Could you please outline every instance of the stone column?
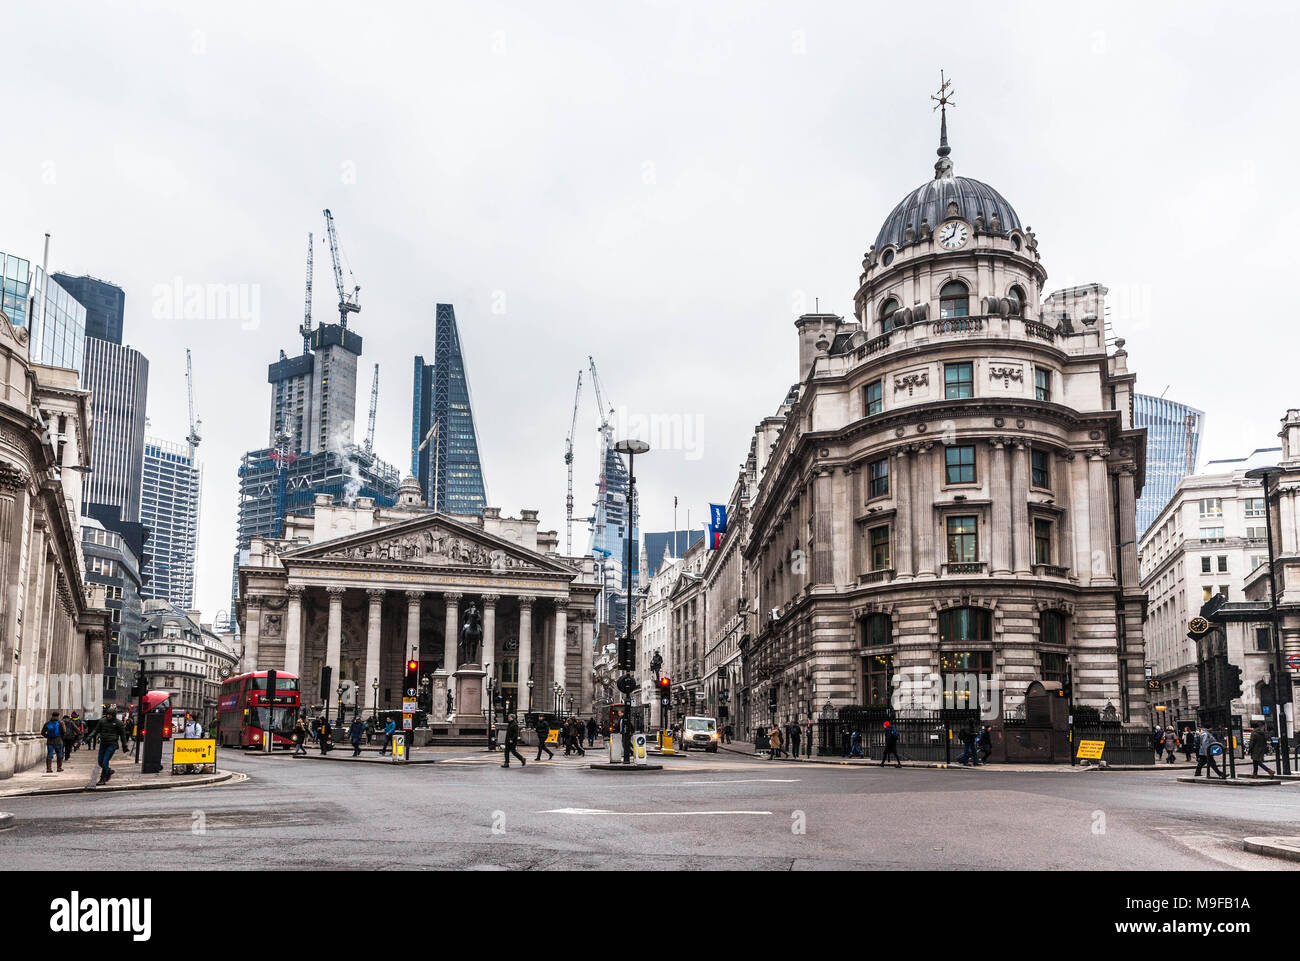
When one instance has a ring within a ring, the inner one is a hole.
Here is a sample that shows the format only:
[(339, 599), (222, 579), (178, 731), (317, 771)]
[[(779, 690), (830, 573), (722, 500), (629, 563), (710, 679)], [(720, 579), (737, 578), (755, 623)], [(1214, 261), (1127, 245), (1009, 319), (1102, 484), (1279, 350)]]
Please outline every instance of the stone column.
[(1122, 464), (1117, 475), (1118, 486), (1120, 523), (1119, 540), (1125, 545), (1119, 549), (1121, 582), (1126, 586), (1135, 588), (1139, 586), (1139, 577), (1137, 569), (1137, 541), (1135, 508), (1136, 504), (1135, 487), (1135, 466), (1130, 464)]
[(409, 590), (405, 592), (408, 602), (406, 652), (406, 659), (417, 658), (420, 644), (420, 625), (421, 603), (423, 596), (423, 591)]
[(914, 480), (915, 490), (912, 511), (912, 523), (915, 541), (915, 564), (917, 578), (935, 577), (940, 561), (936, 556), (933, 502), (935, 475), (934, 471), (933, 442), (924, 442), (917, 445), (917, 460)]
[(331, 690), (327, 691), (328, 699), (333, 702), (335, 698), (334, 690), (340, 682), (341, 630), (342, 600), (345, 588), (337, 586), (330, 586), (326, 588), (329, 600), (328, 626), (325, 664), (329, 667)]
[[(817, 470), (813, 480), (813, 498), (812, 535), (813, 539), (812, 568), (812, 577), (804, 582), (816, 585), (832, 585), (834, 581), (835, 546), (834, 539), (834, 493), (832, 470), (824, 467)], [(798, 536), (803, 537), (805, 533), (801, 529)]]
[(994, 575), (1003, 576), (1011, 574), (1011, 554), (1010, 545), (1012, 526), (1012, 494), (1006, 459), (1006, 438), (991, 438), (992, 454), (989, 475), (989, 489), (992, 502), (990, 538), (991, 550), (991, 570)]
[[(496, 604), (499, 599), (499, 595), (493, 594), (483, 594), (482, 599), (483, 604), (482, 621), (483, 629), (482, 664), (488, 678), (495, 678), (496, 655), (495, 646), (495, 624)], [(489, 706), (489, 695), (485, 678), (483, 691), (482, 706), (486, 710)]]
[(567, 608), (569, 602), (567, 598), (558, 598), (554, 601), (555, 607), (553, 653), (554, 674), (555, 682), (567, 689), (566, 661), (567, 653)]
[(1017, 442), (1012, 455), (1010, 496), (1011, 500), (1011, 523), (1014, 571), (1018, 574), (1029, 574), (1032, 570), (1032, 557), (1030, 553), (1032, 541), (1030, 536), (1028, 510), (1028, 454), (1024, 442)]
[(528, 684), (531, 674), (532, 646), (532, 607), (537, 597), (529, 595), (519, 596), (519, 664), (517, 686), (518, 715), (530, 710)]
[(1089, 583), (1094, 575), (1092, 560), (1092, 532), (1089, 526), (1089, 507), (1086, 452), (1084, 458), (1077, 463), (1071, 462), (1070, 479), (1071, 493), (1070, 497), (1071, 511), (1071, 522), (1074, 534), (1074, 567), (1076, 575), (1084, 585)]
[(358, 684), (362, 689), (366, 707), (374, 709), (379, 701), (378, 689), (372, 686), (377, 679), (381, 681), (380, 676), (380, 657), (382, 614), (382, 606), (386, 590), (372, 588), (366, 590), (369, 602), (367, 629), (366, 663), (365, 676)]
[[(301, 585), (289, 585), (287, 589), (288, 597), (288, 606), (285, 630), (284, 670), (288, 673), (301, 677), (302, 617), (302, 599), (305, 588)], [(305, 690), (305, 686), (300, 679), (300, 688)]]
[(454, 673), (457, 668), (459, 617), (459, 602), (463, 597), (462, 593), (448, 592), (443, 595), (446, 606), (443, 669), (449, 674)]
[(1071, 451), (1057, 454), (1060, 463), (1055, 478), (1057, 503), (1064, 511), (1057, 524), (1059, 540), (1057, 562), (1066, 569), (1067, 577), (1073, 573), (1075, 566), (1073, 526), (1074, 521), (1073, 514), (1071, 467), (1075, 456)]
[(892, 480), (894, 487), (895, 519), (895, 544), (894, 555), (895, 576), (899, 578), (913, 576), (912, 522), (911, 515), (913, 496), (911, 481), (911, 471), (910, 450), (904, 445), (895, 452), (896, 475)]
[(245, 603), (244, 652), (242, 662), (244, 671), (256, 671), (260, 645), (260, 628), (262, 612), (262, 598), (258, 596), (250, 596)]
[(593, 695), (594, 685), (593, 681), (594, 659), (593, 641), (590, 628), (590, 622), (585, 612), (578, 612), (577, 629), (581, 654), (581, 667), (582, 675), (580, 687), (582, 711), (589, 712), (593, 710)]
[(1094, 580), (1113, 581), (1111, 555), (1113, 544), (1108, 507), (1109, 500), (1107, 488), (1106, 453), (1105, 449), (1094, 449), (1088, 453), (1087, 478), (1089, 513), (1089, 527), (1092, 533), (1092, 572)]
[[(105, 670), (104, 657), (104, 650), (105, 634), (99, 630), (91, 630), (87, 635), (89, 646), (87, 665), (87, 673), (98, 676), (102, 676)], [(87, 705), (98, 705), (101, 699), (99, 691), (87, 691), (84, 698)]]

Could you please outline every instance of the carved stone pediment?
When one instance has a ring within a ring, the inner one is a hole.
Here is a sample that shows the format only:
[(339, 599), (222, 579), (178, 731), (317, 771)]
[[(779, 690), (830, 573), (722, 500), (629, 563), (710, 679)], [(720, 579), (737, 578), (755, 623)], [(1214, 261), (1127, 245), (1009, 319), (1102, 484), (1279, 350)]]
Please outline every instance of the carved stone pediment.
[(551, 559), (486, 533), (440, 516), (429, 516), (344, 536), (285, 552), (281, 558), (288, 564), (298, 561), (350, 561), (362, 564), (397, 564), (431, 568), (457, 568), (493, 572), (573, 573), (569, 568)]

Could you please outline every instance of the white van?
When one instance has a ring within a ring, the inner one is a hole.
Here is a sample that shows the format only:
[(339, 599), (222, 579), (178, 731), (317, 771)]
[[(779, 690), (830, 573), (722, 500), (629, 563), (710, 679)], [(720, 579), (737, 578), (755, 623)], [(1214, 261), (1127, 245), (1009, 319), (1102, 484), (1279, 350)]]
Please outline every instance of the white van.
[(715, 719), (711, 717), (689, 716), (683, 720), (681, 749), (688, 750), (693, 747), (716, 753), (718, 749), (720, 737)]

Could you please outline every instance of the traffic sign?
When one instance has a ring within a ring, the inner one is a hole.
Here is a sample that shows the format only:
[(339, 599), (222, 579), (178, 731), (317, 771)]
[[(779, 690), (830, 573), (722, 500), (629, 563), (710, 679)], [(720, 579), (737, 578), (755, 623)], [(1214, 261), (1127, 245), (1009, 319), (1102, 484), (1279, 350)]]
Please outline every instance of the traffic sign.
[(1099, 760), (1101, 760), (1105, 745), (1105, 740), (1081, 740), (1078, 747), (1077, 758)]
[(1293, 654), (1288, 656), (1287, 663), (1290, 668), (1294, 670), (1300, 670), (1300, 654)]
[(403, 697), (402, 710), (404, 714), (414, 714), (417, 709), (417, 700), (413, 697)]

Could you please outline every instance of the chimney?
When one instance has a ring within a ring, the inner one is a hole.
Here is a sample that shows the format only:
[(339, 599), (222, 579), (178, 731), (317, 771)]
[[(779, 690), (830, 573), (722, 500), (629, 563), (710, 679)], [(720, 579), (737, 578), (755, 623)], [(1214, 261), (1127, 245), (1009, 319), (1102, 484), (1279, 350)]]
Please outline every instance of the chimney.
[(1280, 466), (1293, 467), (1300, 466), (1300, 409), (1288, 409), (1286, 415), (1282, 420), (1282, 429), (1278, 435), (1281, 439), (1282, 455)]

